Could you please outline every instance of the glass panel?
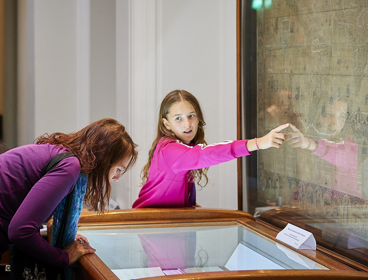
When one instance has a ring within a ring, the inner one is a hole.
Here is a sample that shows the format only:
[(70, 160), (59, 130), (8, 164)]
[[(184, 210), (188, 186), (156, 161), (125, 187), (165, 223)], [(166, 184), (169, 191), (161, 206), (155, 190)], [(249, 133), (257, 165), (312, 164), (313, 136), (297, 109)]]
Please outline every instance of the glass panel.
[[(314, 0), (304, 1), (273, 0), (270, 8), (261, 7), (257, 12), (257, 76), (258, 120), (257, 133), (259, 138), (281, 124), (290, 122), (293, 126), (285, 131), (288, 141), (279, 149), (264, 150), (258, 152), (257, 193), (257, 202), (249, 202), (256, 206), (256, 216), (273, 207), (283, 206), (279, 213), (289, 213), (289, 222), (297, 221), (305, 224), (319, 232), (321, 238), (330, 242), (331, 248), (368, 265), (368, 224), (367, 219), (368, 175), (368, 66), (368, 1), (333, 0), (327, 1)], [(351, 255), (348, 250), (355, 250)]]
[(328, 269), (323, 266), (300, 254), (253, 231), (235, 225), (233, 226), (212, 226), (190, 227), (162, 228), (123, 229), (85, 230), (77, 232), (87, 237), (99, 258), (111, 269), (116, 273), (122, 270), (130, 269), (153, 268), (158, 267), (165, 272), (174, 270), (186, 273), (195, 272), (233, 270), (280, 269)]

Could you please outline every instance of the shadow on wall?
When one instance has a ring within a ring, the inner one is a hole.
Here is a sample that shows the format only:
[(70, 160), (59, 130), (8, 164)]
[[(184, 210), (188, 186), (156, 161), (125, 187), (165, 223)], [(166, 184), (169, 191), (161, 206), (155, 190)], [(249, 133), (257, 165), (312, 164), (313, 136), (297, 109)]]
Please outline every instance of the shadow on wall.
[(3, 139), (3, 117), (4, 116), (0, 115), (0, 141), (4, 140)]
[(0, 154), (1, 154), (7, 151), (8, 149), (6, 145), (4, 145), (6, 144), (2, 142), (3, 136), (3, 127), (2, 123), (3, 117), (4, 116), (0, 115)]

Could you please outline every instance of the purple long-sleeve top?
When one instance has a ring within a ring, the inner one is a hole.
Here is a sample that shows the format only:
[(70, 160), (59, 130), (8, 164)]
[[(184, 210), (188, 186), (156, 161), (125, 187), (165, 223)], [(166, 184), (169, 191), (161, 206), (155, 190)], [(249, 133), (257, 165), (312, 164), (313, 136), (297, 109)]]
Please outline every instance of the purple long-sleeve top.
[(225, 141), (221, 143), (206, 145), (200, 144), (193, 146), (186, 145), (179, 141), (171, 140), (164, 142), (165, 138), (164, 136), (157, 145), (152, 158), (147, 182), (143, 185), (138, 198), (131, 207), (135, 208), (160, 207), (166, 208), (181, 207), (189, 207), (189, 193), (191, 188), (189, 186), (190, 182), (187, 175), (189, 171), (209, 167), (220, 163), (229, 161), (242, 156), (246, 156), (251, 154), (246, 147), (247, 140)]
[(14, 244), (23, 251), (33, 257), (45, 262), (61, 268), (67, 267), (69, 263), (69, 257), (67, 252), (52, 246), (39, 234), (39, 227), (51, 218), (57, 206), (61, 201), (73, 188), (77, 180), (80, 173), (80, 165), (79, 160), (75, 157), (70, 157), (63, 160), (52, 170), (41, 178), (41, 172), (50, 159), (60, 153), (68, 151), (64, 148), (49, 144), (40, 144), (42, 145), (31, 144), (12, 149), (0, 155), (0, 253), (5, 252), (8, 248), (9, 241)]

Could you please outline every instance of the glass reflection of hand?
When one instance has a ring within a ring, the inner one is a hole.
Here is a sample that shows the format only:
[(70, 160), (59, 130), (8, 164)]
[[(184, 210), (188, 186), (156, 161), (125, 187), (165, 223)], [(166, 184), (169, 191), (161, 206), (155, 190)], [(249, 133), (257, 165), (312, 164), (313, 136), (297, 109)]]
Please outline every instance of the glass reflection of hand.
[(286, 141), (290, 147), (295, 148), (307, 149), (311, 151), (312, 151), (316, 150), (317, 146), (317, 144), (314, 140), (304, 136), (294, 125), (290, 124), (290, 127), (293, 131), (286, 134)]

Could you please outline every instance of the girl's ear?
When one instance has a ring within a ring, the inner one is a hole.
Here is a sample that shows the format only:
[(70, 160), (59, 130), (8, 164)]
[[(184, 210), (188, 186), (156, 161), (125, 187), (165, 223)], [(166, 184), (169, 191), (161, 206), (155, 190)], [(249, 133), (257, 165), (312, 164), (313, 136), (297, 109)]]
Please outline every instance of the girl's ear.
[(166, 118), (162, 118), (162, 121), (166, 129), (171, 130), (170, 127), (170, 125)]

